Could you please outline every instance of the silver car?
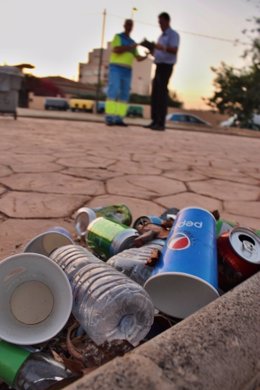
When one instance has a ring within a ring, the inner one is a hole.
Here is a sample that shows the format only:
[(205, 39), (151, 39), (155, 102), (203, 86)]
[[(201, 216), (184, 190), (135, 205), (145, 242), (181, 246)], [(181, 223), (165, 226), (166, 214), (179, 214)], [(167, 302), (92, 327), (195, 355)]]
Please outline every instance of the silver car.
[(191, 114), (181, 113), (171, 113), (166, 116), (166, 120), (169, 121), (181, 124), (201, 125), (211, 127), (212, 125), (208, 122), (196, 116)]

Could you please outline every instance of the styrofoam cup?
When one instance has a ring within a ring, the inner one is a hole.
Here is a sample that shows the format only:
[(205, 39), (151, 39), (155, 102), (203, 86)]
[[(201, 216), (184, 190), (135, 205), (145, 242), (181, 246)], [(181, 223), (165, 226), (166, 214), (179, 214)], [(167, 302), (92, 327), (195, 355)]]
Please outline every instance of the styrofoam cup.
[(71, 313), (73, 300), (71, 287), (66, 275), (57, 264), (47, 257), (40, 254), (32, 253), (23, 253), (6, 258), (0, 262), (0, 339), (16, 344), (25, 345), (30, 345), (40, 343), (48, 340), (55, 336), (65, 325)]

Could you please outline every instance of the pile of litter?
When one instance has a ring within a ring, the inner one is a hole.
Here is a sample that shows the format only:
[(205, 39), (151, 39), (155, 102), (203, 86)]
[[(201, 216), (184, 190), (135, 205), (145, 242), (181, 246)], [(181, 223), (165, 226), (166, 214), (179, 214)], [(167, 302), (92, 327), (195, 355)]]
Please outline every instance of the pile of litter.
[(119, 204), (96, 208), (83, 207), (77, 211), (74, 223), (75, 232), (74, 237), (63, 227), (54, 227), (33, 238), (26, 245), (22, 253), (3, 259), (0, 263), (0, 303), (1, 307), (0, 332), (0, 390), (37, 388), (37, 390), (60, 389), (117, 356), (121, 356), (168, 329), (239, 284), (260, 270), (260, 232), (222, 219), (218, 211), (209, 211), (199, 207), (173, 208), (167, 210), (160, 216), (149, 215), (141, 216), (132, 222), (132, 213), (126, 205)]

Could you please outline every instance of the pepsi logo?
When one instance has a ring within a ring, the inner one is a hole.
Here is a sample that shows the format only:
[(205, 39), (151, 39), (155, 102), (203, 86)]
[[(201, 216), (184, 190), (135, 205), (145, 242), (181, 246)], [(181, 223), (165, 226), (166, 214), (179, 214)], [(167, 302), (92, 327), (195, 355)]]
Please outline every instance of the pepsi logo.
[(185, 221), (182, 221), (176, 224), (177, 227), (195, 227), (199, 229), (203, 227), (203, 222), (201, 221), (195, 221), (187, 220), (189, 221), (183, 220)]
[(189, 237), (186, 234), (182, 233), (178, 233), (174, 235), (171, 237), (167, 245), (169, 249), (174, 250), (182, 250), (188, 248), (191, 244)]

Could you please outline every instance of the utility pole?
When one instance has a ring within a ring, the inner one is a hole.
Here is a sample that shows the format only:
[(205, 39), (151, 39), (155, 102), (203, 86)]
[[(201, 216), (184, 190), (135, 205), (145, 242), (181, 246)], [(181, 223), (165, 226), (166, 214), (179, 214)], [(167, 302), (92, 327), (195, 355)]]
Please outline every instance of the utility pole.
[(101, 43), (99, 59), (98, 72), (97, 82), (96, 95), (96, 114), (97, 112), (98, 104), (99, 100), (101, 83), (102, 64), (103, 60), (104, 39), (105, 33), (106, 14), (106, 9), (104, 9), (103, 14), (102, 30), (101, 37)]

